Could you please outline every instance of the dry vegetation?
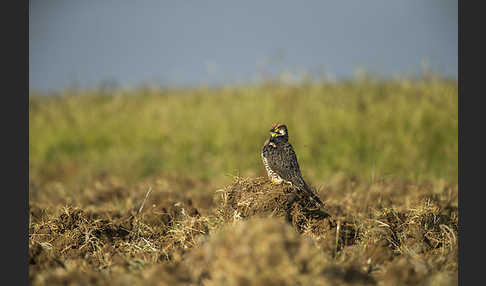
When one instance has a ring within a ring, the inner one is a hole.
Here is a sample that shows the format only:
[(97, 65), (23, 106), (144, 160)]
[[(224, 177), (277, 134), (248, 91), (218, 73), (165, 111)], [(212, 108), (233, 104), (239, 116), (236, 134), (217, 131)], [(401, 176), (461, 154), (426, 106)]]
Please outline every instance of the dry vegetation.
[[(58, 98), (31, 98), (30, 125), (29, 276), (32, 285), (458, 285), (457, 98), (457, 83), (434, 81), (416, 82), (353, 82), (295, 87), (269, 86), (241, 88), (219, 91), (179, 91), (176, 95), (150, 92), (139, 96), (62, 96)], [(333, 217), (310, 211), (307, 198), (289, 186), (273, 185), (265, 178), (258, 153), (272, 121), (289, 121), (291, 141), (295, 148), (305, 177), (316, 190)], [(327, 112), (298, 120), (295, 115), (320, 108)], [(266, 115), (246, 116), (251, 107), (267, 111)], [(204, 113), (199, 107), (214, 112), (229, 109), (221, 114)], [(246, 134), (244, 142), (238, 136), (242, 131)], [(202, 146), (197, 146), (194, 136), (199, 137)], [(394, 114), (387, 111), (387, 107), (396, 108)], [(233, 101), (242, 106), (235, 109)], [(276, 118), (269, 116), (275, 110)]]
[(113, 178), (100, 179), (73, 199), (78, 206), (44, 207), (43, 199), (30, 204), (29, 246), (30, 250), (29, 270), (32, 284), (41, 285), (71, 284), (168, 285), (430, 285), (457, 285), (458, 226), (457, 185), (442, 182), (417, 184), (381, 180), (372, 184), (346, 179), (338, 179), (318, 193), (335, 216), (331, 217), (321, 216), (307, 211), (305, 197), (291, 198), (295, 191), (292, 187), (271, 185), (264, 177), (253, 178), (235, 178), (233, 183), (213, 193), (197, 194), (172, 190), (170, 186), (178, 182), (157, 178), (129, 188)]

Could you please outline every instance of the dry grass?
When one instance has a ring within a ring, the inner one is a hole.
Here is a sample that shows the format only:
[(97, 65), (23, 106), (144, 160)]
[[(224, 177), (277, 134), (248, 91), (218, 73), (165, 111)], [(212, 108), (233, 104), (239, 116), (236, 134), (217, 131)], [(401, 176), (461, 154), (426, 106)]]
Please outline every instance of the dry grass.
[[(288, 186), (272, 185), (264, 178), (236, 178), (231, 184), (222, 189), (200, 193), (174, 191), (172, 185), (188, 183), (175, 178), (152, 178), (128, 188), (117, 185), (115, 178), (102, 178), (74, 199), (79, 206), (52, 205), (41, 200), (30, 203), (29, 248), (30, 281), (34, 285), (84, 284), (97, 285), (321, 285), (457, 285), (458, 253), (458, 228), (457, 185), (442, 182), (415, 184), (397, 181), (378, 181), (372, 184), (349, 179), (337, 178), (327, 187), (319, 190), (320, 196), (335, 216), (331, 217), (321, 216), (307, 210), (306, 198), (295, 194), (295, 190)], [(148, 184), (152, 191), (146, 198)], [(111, 204), (106, 203), (107, 196), (112, 198)]]

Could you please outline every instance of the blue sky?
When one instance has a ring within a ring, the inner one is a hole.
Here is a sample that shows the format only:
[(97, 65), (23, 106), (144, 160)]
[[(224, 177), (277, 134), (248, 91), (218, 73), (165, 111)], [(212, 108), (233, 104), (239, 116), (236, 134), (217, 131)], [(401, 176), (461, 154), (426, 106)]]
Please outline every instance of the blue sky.
[(47, 91), (73, 86), (92, 87), (107, 81), (115, 81), (127, 87), (144, 83), (188, 85), (251, 81), (259, 78), (263, 72), (276, 74), (287, 70), (292, 72), (305, 71), (314, 76), (325, 75), (332, 78), (353, 76), (358, 68), (381, 76), (399, 76), (422, 73), (424, 63), (431, 69), (444, 75), (458, 78), (458, 2), (448, 0), (390, 0), (304, 1), (160, 1), (30, 0), (29, 5), (29, 89)]

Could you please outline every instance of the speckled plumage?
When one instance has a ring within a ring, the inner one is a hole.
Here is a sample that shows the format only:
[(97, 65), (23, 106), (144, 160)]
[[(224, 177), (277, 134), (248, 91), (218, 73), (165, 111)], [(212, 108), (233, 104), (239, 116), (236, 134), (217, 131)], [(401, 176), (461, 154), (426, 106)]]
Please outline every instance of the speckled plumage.
[(261, 156), (269, 178), (274, 184), (279, 184), (283, 182), (290, 184), (294, 186), (301, 191), (307, 193), (311, 199), (316, 203), (319, 208), (323, 208), (323, 204), (319, 198), (306, 183), (302, 177), (296, 155), (291, 144), (288, 141), (288, 134), (287, 127), (282, 124), (275, 124), (269, 132), (273, 135), (265, 141), (262, 151)]

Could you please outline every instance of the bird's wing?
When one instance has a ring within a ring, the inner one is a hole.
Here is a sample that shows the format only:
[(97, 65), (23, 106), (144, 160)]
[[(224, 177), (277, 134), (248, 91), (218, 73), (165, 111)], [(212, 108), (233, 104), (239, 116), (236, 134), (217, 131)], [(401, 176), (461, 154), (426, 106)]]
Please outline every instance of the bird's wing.
[(281, 151), (275, 156), (279, 156), (278, 160), (269, 160), (269, 164), (270, 168), (274, 171), (283, 179), (291, 182), (297, 187), (301, 188), (305, 188), (305, 183), (302, 177), (298, 163), (296, 155), (290, 143), (288, 143), (283, 146)]
[[(275, 152), (275, 156), (279, 156), (278, 160), (267, 160), (269, 167), (280, 176), (284, 180), (292, 182), (293, 185), (302, 191), (308, 194), (310, 199), (315, 202), (316, 206), (323, 212), (330, 216), (334, 216), (324, 207), (324, 205), (318, 196), (314, 192), (306, 183), (303, 179), (301, 174), (296, 155), (290, 143), (286, 143), (280, 152)], [(269, 151), (272, 151), (274, 147), (269, 146), (267, 142), (264, 148), (270, 148)]]

